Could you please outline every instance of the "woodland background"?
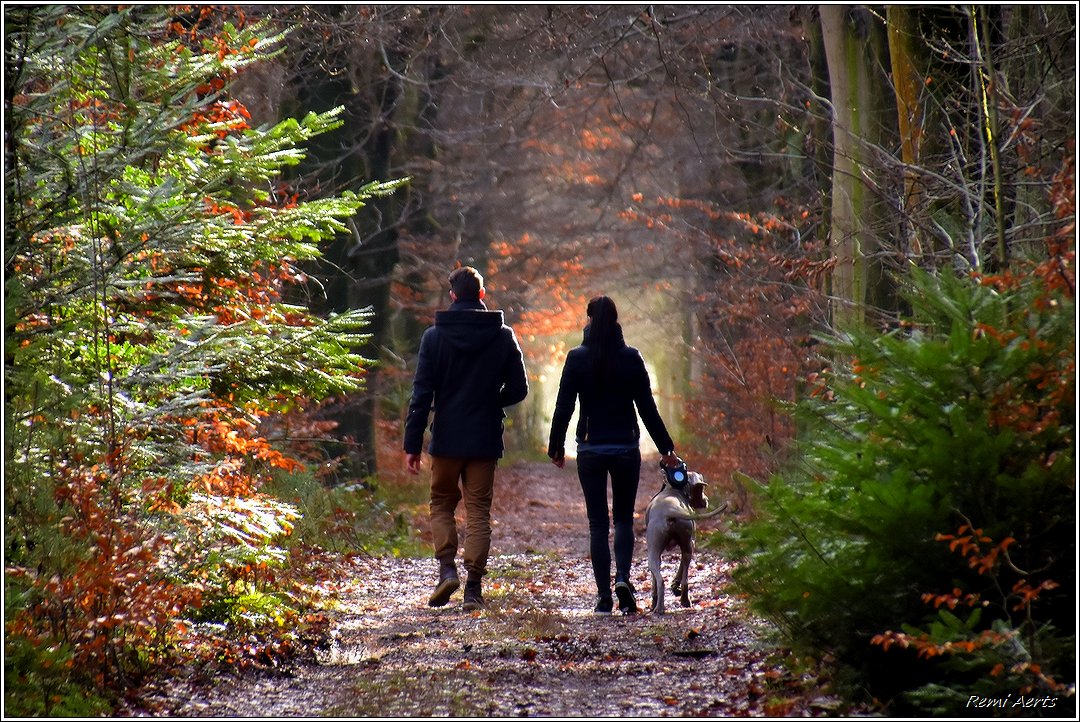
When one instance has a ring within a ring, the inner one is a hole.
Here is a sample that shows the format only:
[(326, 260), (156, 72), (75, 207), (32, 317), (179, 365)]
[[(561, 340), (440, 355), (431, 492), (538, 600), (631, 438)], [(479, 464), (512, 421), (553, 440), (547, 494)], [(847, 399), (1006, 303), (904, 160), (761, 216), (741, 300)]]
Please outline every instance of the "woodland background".
[[(971, 693), (1059, 700), (1047, 715), (1075, 709), (1075, 6), (998, 6), (5, 6), (5, 706), (16, 713), (78, 714), (103, 710), (150, 671), (181, 656), (239, 660), (230, 632), (258, 634), (260, 654), (287, 654), (317, 622), (316, 601), (340, 554), (407, 549), (409, 541), (392, 495), (400, 470), (399, 438), (419, 335), (445, 301), (445, 274), (457, 263), (475, 265), (525, 348), (533, 393), (508, 419), (508, 447), (522, 455), (541, 453), (564, 351), (578, 342), (588, 297), (606, 293), (618, 302), (627, 339), (648, 358), (659, 402), (684, 458), (737, 501), (743, 517), (726, 548), (741, 561), (736, 580), (791, 645), (835, 666), (849, 693), (896, 712), (956, 713)], [(223, 632), (214, 642), (190, 642), (208, 624)]]

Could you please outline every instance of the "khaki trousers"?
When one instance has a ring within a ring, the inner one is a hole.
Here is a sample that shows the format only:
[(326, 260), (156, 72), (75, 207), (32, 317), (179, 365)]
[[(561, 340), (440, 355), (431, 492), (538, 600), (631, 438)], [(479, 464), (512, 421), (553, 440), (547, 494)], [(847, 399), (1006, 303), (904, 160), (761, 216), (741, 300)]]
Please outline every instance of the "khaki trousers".
[(458, 504), (463, 498), (465, 503), (465, 532), (463, 561), (469, 580), (479, 581), (485, 573), (490, 546), (491, 533), (490, 512), (497, 459), (480, 459), (453, 457), (432, 457), (430, 516), (435, 556), (440, 562), (454, 563), (458, 548), (458, 536), (455, 515)]

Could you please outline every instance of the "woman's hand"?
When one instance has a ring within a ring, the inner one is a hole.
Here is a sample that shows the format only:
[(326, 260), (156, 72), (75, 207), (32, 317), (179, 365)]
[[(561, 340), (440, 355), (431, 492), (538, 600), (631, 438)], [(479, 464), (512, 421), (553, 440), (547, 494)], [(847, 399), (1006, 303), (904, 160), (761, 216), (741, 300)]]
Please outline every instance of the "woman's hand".
[(663, 455), (661, 462), (661, 466), (668, 468), (674, 467), (680, 465), (682, 461), (673, 450), (667, 454)]
[(564, 468), (565, 464), (565, 456), (563, 452), (561, 452), (557, 455), (551, 457), (552, 463), (559, 468)]

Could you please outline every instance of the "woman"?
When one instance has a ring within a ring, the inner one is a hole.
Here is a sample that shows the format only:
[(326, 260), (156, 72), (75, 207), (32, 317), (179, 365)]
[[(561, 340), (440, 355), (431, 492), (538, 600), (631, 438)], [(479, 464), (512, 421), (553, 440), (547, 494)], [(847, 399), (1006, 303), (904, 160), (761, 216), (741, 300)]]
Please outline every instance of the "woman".
[(673, 443), (660, 416), (652, 396), (649, 376), (641, 354), (624, 341), (615, 303), (605, 295), (589, 300), (587, 308), (588, 323), (584, 330), (583, 343), (568, 353), (562, 373), (549, 440), (548, 455), (560, 469), (565, 465), (565, 437), (576, 399), (580, 398), (581, 407), (576, 431), (578, 475), (585, 499), (590, 531), (590, 550), (597, 591), (596, 614), (610, 614), (613, 607), (611, 584), (611, 551), (608, 544), (609, 528), (607, 487), (610, 474), (612, 494), (611, 515), (614, 523), (615, 591), (622, 613), (631, 614), (638, 610), (629, 577), (634, 545), (633, 516), (641, 464), (636, 409), (663, 458), (665, 467), (677, 464)]

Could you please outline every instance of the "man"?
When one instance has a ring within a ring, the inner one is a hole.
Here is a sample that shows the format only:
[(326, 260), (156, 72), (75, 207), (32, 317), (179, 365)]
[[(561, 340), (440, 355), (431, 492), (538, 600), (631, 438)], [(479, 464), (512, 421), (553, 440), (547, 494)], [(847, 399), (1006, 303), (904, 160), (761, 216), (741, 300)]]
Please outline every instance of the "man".
[(491, 535), (490, 513), (496, 464), (503, 452), (503, 409), (524, 400), (529, 390), (522, 354), (513, 330), (503, 322), (503, 312), (486, 310), (482, 275), (467, 265), (449, 273), (451, 306), (435, 314), (435, 322), (422, 336), (404, 434), (404, 448), (408, 473), (419, 474), (424, 431), (434, 405), (429, 452), (432, 458), (430, 514), (435, 556), (439, 562), (439, 579), (428, 605), (443, 607), (460, 584), (456, 564), (458, 540), (455, 516), (457, 505), (464, 498), (466, 519), (463, 561), (467, 574), (462, 608), (468, 612), (483, 606), (481, 579), (485, 575)]

